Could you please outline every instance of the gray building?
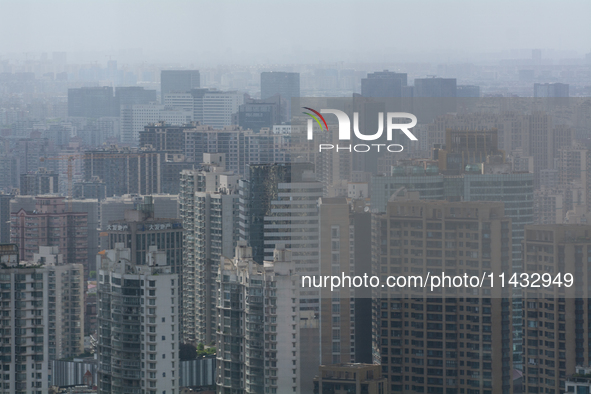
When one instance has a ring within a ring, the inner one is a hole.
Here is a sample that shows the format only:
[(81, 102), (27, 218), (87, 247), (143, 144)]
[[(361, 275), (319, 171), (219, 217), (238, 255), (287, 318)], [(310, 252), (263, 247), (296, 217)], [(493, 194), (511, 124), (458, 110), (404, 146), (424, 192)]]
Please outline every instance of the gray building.
[(20, 175), (20, 195), (29, 195), (34, 196), (42, 194), (55, 194), (59, 193), (59, 183), (58, 181), (59, 175), (45, 168), (39, 168), (39, 170), (35, 172), (23, 174)]
[(276, 95), (279, 95), (285, 102), (285, 111), (282, 120), (287, 121), (291, 119), (291, 102), (292, 98), (300, 98), (300, 74), (292, 72), (261, 72), (261, 99), (267, 99)]
[(166, 93), (177, 92), (188, 92), (193, 89), (200, 88), (200, 74), (198, 70), (161, 70), (161, 103), (164, 103), (164, 96)]
[(403, 87), (407, 87), (407, 73), (398, 73), (385, 70), (380, 72), (369, 73), (366, 78), (361, 79), (361, 95), (365, 97), (379, 97), (383, 98), (394, 97), (403, 97)]
[(73, 117), (81, 117), (96, 118), (112, 116), (119, 116), (119, 109), (115, 101), (112, 87), (103, 86), (105, 87), (87, 87), (68, 89), (68, 116)]

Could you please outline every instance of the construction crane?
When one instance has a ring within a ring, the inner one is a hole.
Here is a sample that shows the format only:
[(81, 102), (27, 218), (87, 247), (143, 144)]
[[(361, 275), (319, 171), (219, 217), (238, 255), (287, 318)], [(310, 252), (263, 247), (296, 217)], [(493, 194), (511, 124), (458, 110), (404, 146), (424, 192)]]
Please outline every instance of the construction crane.
[(72, 212), (73, 187), (73, 163), (75, 159), (84, 157), (84, 154), (70, 154), (72, 155), (67, 155), (52, 157), (41, 158), (40, 161), (55, 160), (67, 160), (67, 194), (68, 208), (68, 212)]

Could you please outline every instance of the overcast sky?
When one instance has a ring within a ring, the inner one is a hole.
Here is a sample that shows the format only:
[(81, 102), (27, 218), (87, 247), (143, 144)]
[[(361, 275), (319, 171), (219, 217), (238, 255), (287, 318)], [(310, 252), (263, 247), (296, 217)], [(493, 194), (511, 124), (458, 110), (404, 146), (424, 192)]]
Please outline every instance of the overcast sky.
[(8, 1), (0, 0), (0, 54), (29, 52), (76, 51), (113, 51), (141, 47), (144, 54), (172, 51), (184, 51), (206, 55), (261, 56), (281, 62), (284, 55), (308, 51), (325, 54), (362, 53), (379, 53), (393, 51), (435, 53), (455, 52), (472, 53), (498, 52), (504, 50), (534, 48), (571, 50), (582, 54), (591, 52), (591, 0), (469, 0), (348, 1), (297, 0), (251, 1), (207, 0), (179, 1), (121, 0), (117, 1), (59, 0)]

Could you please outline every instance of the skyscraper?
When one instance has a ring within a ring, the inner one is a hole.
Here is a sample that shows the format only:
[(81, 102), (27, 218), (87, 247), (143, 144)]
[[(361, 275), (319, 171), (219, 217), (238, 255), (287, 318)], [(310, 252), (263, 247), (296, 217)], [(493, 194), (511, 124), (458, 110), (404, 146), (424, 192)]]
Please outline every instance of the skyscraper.
[(232, 256), (238, 239), (238, 199), (237, 188), (238, 176), (231, 172), (224, 171), (224, 154), (205, 154), (204, 168), (199, 170), (184, 170), (181, 174), (181, 190), (179, 195), (180, 209), (184, 229), (183, 236), (184, 242), (183, 257), (184, 261), (183, 278), (183, 342), (208, 344), (215, 340), (216, 317), (216, 299), (215, 282), (217, 278), (219, 263), (222, 256)]
[(261, 99), (267, 99), (278, 94), (285, 102), (285, 111), (282, 117), (283, 121), (291, 121), (291, 104), (292, 98), (300, 98), (300, 74), (293, 72), (261, 72)]
[[(287, 237), (282, 242), (281, 238), (269, 238), (267, 243), (265, 231), (279, 231), (279, 227), (266, 226), (267, 217), (273, 216), (273, 200), (289, 199), (289, 193), (290, 183), (294, 188), (298, 188), (297, 183), (304, 182), (305, 177), (312, 175), (315, 167), (312, 163), (273, 163), (259, 165), (254, 164), (248, 165), (248, 175), (245, 179), (240, 181), (240, 219), (239, 223), (240, 239), (246, 241), (253, 251), (253, 259), (261, 264), (264, 260), (266, 253), (271, 253), (276, 242), (285, 244), (290, 243)], [(287, 190), (280, 195), (280, 185)], [(305, 196), (303, 200), (308, 200), (310, 196)], [(288, 237), (288, 235), (278, 234), (278, 236)]]
[(11, 242), (18, 245), (21, 259), (31, 261), (35, 253), (39, 252), (39, 246), (57, 246), (64, 257), (64, 262), (70, 264), (83, 264), (86, 278), (90, 270), (88, 259), (88, 220), (86, 212), (67, 212), (65, 206), (65, 197), (55, 196), (38, 196), (35, 201), (37, 206), (33, 212), (21, 209), (17, 212), (11, 212)]
[(301, 389), (302, 380), (312, 378), (301, 373), (302, 353), (308, 351), (299, 346), (299, 331), (300, 313), (297, 302), (298, 278), (294, 271), (290, 250), (279, 249), (274, 252), (273, 260), (260, 264), (253, 260), (251, 248), (241, 241), (236, 248), (234, 259), (224, 258), (220, 265), (216, 283), (217, 293), (217, 393), (257, 394), (270, 392), (310, 393)]
[(385, 70), (381, 72), (368, 73), (367, 78), (361, 79), (361, 95), (365, 97), (379, 97), (383, 98), (396, 97), (403, 97), (403, 87), (407, 86), (407, 73), (398, 73)]
[(48, 367), (51, 360), (76, 356), (83, 352), (84, 323), (83, 292), (84, 286), (83, 267), (78, 264), (55, 265), (43, 259), (49, 257), (45, 250), (35, 256), (28, 263), (18, 264), (18, 249), (15, 245), (1, 244), (0, 253), (3, 265), (0, 269), (0, 285), (3, 290), (2, 300), (12, 299), (10, 288), (14, 291), (16, 300), (2, 302), (0, 308), (4, 321), (2, 331), (3, 344), (0, 364), (5, 372), (1, 391), (7, 393), (25, 393), (42, 394), (47, 393), (50, 372)]
[(591, 255), (591, 225), (533, 225), (525, 227), (525, 236), (523, 242), (523, 256), (524, 272), (532, 273), (550, 273), (553, 279), (558, 274), (571, 273), (576, 280), (575, 286), (570, 290), (562, 286), (554, 286), (523, 289), (523, 355), (523, 392), (564, 392), (564, 379), (576, 372), (576, 365), (587, 366), (591, 357), (588, 344), (589, 310), (587, 265)]
[(198, 70), (161, 70), (161, 103), (164, 104), (164, 95), (173, 92), (189, 92), (189, 91), (200, 87), (200, 74)]
[(131, 250), (120, 243), (113, 248), (100, 253), (97, 259), (98, 269), (98, 325), (99, 329), (97, 350), (99, 363), (98, 376), (98, 392), (102, 394), (159, 394), (165, 392), (178, 393), (179, 385), (179, 363), (180, 303), (179, 274), (173, 273), (166, 257), (166, 252), (156, 250), (156, 246), (152, 246), (141, 265), (132, 264)]
[(33, 173), (20, 174), (20, 195), (28, 195), (35, 196), (41, 194), (57, 194), (59, 185), (58, 178), (58, 174), (43, 168), (39, 168), (39, 170)]
[[(376, 303), (374, 347), (383, 369), (388, 378), (391, 392), (426, 392), (459, 393), (479, 387), (487, 393), (510, 393), (513, 382), (510, 360), (512, 355), (511, 316), (510, 301), (485, 289), (446, 288), (424, 293), (421, 288), (386, 288), (380, 290)], [(384, 284), (388, 275), (426, 275), (465, 273), (479, 275), (492, 268), (503, 270), (510, 270), (511, 232), (511, 220), (504, 215), (502, 203), (418, 201), (416, 193), (408, 193), (405, 197), (389, 202), (386, 214), (377, 216), (374, 228), (374, 262)]]
[(114, 116), (119, 116), (119, 109), (115, 101), (112, 87), (102, 86), (104, 87), (87, 87), (68, 89), (68, 116), (73, 117), (81, 117), (96, 118)]

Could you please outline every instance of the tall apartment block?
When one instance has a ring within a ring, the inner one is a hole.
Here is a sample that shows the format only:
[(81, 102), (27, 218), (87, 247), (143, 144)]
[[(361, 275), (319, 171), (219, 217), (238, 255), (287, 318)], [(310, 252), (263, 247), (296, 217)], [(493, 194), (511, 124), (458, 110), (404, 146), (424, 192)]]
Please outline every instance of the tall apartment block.
[(0, 244), (10, 243), (10, 207), (10, 202), (14, 195), (5, 193), (0, 193)]
[(35, 172), (20, 175), (20, 195), (30, 195), (35, 196), (41, 194), (57, 194), (59, 190), (58, 174), (43, 168), (39, 168), (39, 170)]
[(89, 181), (97, 178), (105, 182), (107, 196), (120, 196), (126, 194), (140, 194), (144, 195), (162, 193), (161, 167), (166, 158), (160, 153), (147, 148), (136, 149), (112, 147), (108, 149), (92, 150), (84, 152), (83, 164), (84, 168), (84, 180)]
[(555, 286), (523, 289), (523, 351), (524, 357), (523, 380), (523, 392), (564, 393), (566, 378), (576, 372), (576, 366), (587, 366), (591, 357), (588, 334), (589, 308), (587, 265), (591, 255), (591, 226), (587, 225), (526, 225), (523, 252), (524, 273), (549, 273), (554, 280), (556, 275), (570, 273), (576, 280), (575, 286), (569, 289), (564, 286)]
[[(319, 239), (320, 275), (339, 275), (343, 273), (350, 276), (361, 275), (372, 272), (371, 257), (371, 246), (371, 214), (364, 200), (348, 200), (342, 197), (336, 198), (321, 198), (319, 205)], [(320, 364), (361, 363), (373, 363), (371, 337), (372, 333), (371, 292), (365, 289), (343, 288), (333, 291), (329, 288), (321, 288), (320, 293)]]
[(173, 272), (169, 265), (164, 251), (157, 251), (155, 245), (150, 249), (144, 265), (132, 264), (131, 250), (118, 243), (114, 249), (106, 250), (97, 256), (98, 272), (98, 325), (99, 329), (97, 351), (99, 364), (98, 375), (98, 392), (102, 394), (160, 394), (164, 392), (172, 394), (179, 394), (179, 351), (178, 347), (180, 331), (179, 275)]
[(215, 340), (216, 318), (216, 293), (215, 282), (217, 278), (219, 264), (221, 256), (232, 256), (238, 239), (238, 176), (231, 172), (225, 171), (223, 154), (205, 154), (205, 162), (201, 170), (186, 170), (181, 173), (181, 191), (179, 198), (184, 240), (183, 257), (184, 261), (183, 278), (183, 341), (187, 343), (200, 343), (209, 344)]
[[(245, 180), (240, 180), (240, 219), (239, 223), (240, 239), (247, 241), (248, 245), (252, 247), (254, 260), (262, 264), (266, 256), (269, 256), (275, 245), (280, 243), (289, 244), (289, 235), (281, 234), (274, 235), (270, 232), (279, 232), (281, 227), (271, 224), (273, 213), (281, 214), (285, 213), (286, 219), (276, 219), (280, 220), (298, 220), (298, 217), (289, 217), (289, 209), (284, 208), (272, 213), (273, 201), (289, 200), (290, 187), (293, 187), (296, 199), (287, 204), (297, 205), (296, 201), (301, 200), (303, 205), (299, 208), (304, 215), (301, 220), (307, 221), (306, 228), (311, 226), (313, 218), (305, 216), (311, 216), (310, 207), (306, 206), (310, 204), (310, 198), (317, 194), (317, 191), (308, 192), (303, 190), (296, 191), (297, 188), (305, 189), (308, 182), (312, 187), (316, 185), (309, 177), (313, 175), (314, 165), (310, 163), (275, 163), (271, 164), (248, 165), (248, 175)], [(299, 182), (307, 184), (298, 186)], [(268, 238), (266, 232), (270, 233)], [(320, 193), (316, 198), (321, 197)], [(306, 242), (301, 246), (305, 247)]]
[(300, 98), (300, 74), (292, 72), (261, 72), (261, 99), (267, 99), (278, 94), (285, 103), (284, 117), (281, 119), (288, 122), (291, 118), (291, 104), (292, 98)]
[(172, 273), (181, 274), (182, 269), (183, 231), (181, 220), (176, 218), (154, 218), (154, 205), (151, 196), (144, 196), (144, 202), (136, 205), (135, 209), (125, 211), (123, 219), (111, 221), (103, 228), (107, 240), (106, 249), (114, 249), (116, 244), (122, 243), (132, 251), (131, 263), (135, 265), (144, 265), (151, 246), (156, 246), (157, 250), (164, 251)]
[(88, 214), (84, 212), (66, 212), (65, 197), (55, 196), (39, 196), (35, 198), (36, 206), (35, 211), (27, 211), (23, 209), (11, 213), (11, 242), (18, 245), (21, 259), (29, 261), (33, 259), (33, 255), (39, 252), (39, 246), (57, 246), (64, 257), (64, 262), (68, 264), (83, 264), (86, 276), (90, 270), (88, 258)]
[[(392, 393), (430, 392), (453, 393), (512, 393), (512, 367), (511, 303), (499, 289), (468, 289), (448, 287), (426, 292), (419, 288), (382, 288), (376, 293), (375, 334), (374, 348), (376, 361), (381, 360), (382, 372), (388, 379)], [(505, 216), (503, 204), (494, 202), (465, 202), (419, 201), (415, 193), (408, 193), (404, 197), (388, 202), (387, 213), (375, 216), (373, 242), (375, 269), (384, 284), (388, 275), (437, 275), (443, 272), (448, 275), (480, 275), (492, 271), (509, 271), (511, 266), (511, 219)]]
[[(242, 242), (236, 248), (234, 259), (224, 258), (220, 264), (217, 282), (217, 393), (237, 394), (242, 393), (311, 393), (311, 377), (300, 373), (301, 366), (306, 362), (305, 355), (307, 350), (299, 347), (298, 276), (294, 273), (290, 250), (280, 249), (275, 251), (273, 260), (260, 265), (253, 260), (252, 249)], [(310, 382), (302, 382), (308, 378)]]
[(173, 92), (186, 92), (200, 87), (200, 74), (198, 70), (161, 70), (161, 103), (164, 104), (164, 95)]
[(0, 393), (39, 394), (47, 393), (50, 373), (48, 367), (51, 360), (79, 355), (84, 352), (83, 341), (84, 330), (83, 307), (83, 292), (84, 286), (83, 267), (78, 264), (68, 264), (59, 266), (26, 262), (19, 264), (17, 245), (1, 244), (0, 255), (3, 265), (0, 269), (0, 286), (2, 290), (2, 302), (0, 307), (3, 318), (1, 366), (4, 378), (0, 386)]

